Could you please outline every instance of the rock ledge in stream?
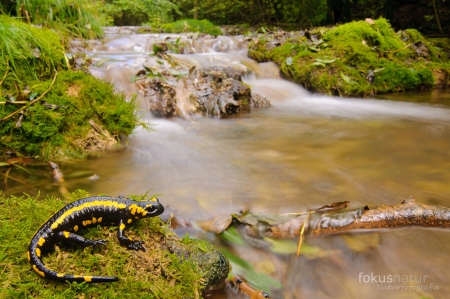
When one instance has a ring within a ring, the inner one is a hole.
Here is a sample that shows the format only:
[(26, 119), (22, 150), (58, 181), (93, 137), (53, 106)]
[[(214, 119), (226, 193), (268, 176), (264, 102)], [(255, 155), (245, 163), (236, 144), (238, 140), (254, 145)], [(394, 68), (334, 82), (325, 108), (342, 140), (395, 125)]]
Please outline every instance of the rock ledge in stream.
[(257, 94), (252, 94), (250, 87), (243, 82), (240, 73), (230, 67), (213, 66), (208, 68), (196, 69), (191, 70), (190, 73), (175, 83), (170, 83), (157, 78), (144, 78), (137, 81), (136, 84), (140, 92), (148, 102), (149, 109), (156, 117), (168, 117), (177, 116), (185, 118), (189, 118), (194, 114), (217, 117), (223, 117), (236, 114), (242, 111), (249, 111), (252, 107), (259, 108), (265, 108), (270, 107), (270, 102), (263, 97)]

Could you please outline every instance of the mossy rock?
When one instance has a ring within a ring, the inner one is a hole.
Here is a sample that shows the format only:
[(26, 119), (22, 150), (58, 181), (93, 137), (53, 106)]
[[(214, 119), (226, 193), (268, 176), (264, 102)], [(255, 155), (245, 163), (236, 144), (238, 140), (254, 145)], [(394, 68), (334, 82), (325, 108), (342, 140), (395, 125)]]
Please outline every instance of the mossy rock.
[(362, 21), (353, 22), (330, 28), (318, 28), (309, 32), (278, 33), (270, 33), (260, 36), (249, 45), (249, 56), (259, 61), (266, 61), (271, 60), (277, 62), (280, 66), (281, 71), (286, 78), (298, 83), (310, 90), (330, 95), (351, 96), (366, 96), (378, 93), (430, 88), (443, 85), (443, 74), (450, 73), (449, 63), (446, 55), (441, 50), (430, 43), (416, 30), (409, 30), (394, 32), (387, 20), (381, 18), (373, 22)]
[(119, 244), (117, 237), (117, 227), (94, 227), (79, 232), (86, 237), (94, 239), (105, 239), (109, 241), (107, 246), (93, 246), (85, 247), (59, 242), (54, 252), (44, 255), (44, 263), (50, 268), (64, 273), (118, 276), (120, 282), (97, 284), (68, 284), (42, 278), (32, 271), (26, 257), (27, 247), (35, 231), (50, 215), (70, 202), (89, 195), (85, 192), (80, 190), (63, 199), (48, 196), (44, 198), (26, 196), (18, 197), (13, 196), (7, 197), (0, 192), (0, 235), (5, 246), (0, 247), (1, 264), (0, 278), (3, 283), (0, 293), (0, 298), (153, 298), (166, 299), (179, 298), (199, 298), (209, 292), (222, 286), (230, 269), (229, 261), (209, 243), (185, 237), (181, 239), (176, 236), (159, 217), (141, 219), (127, 229), (127, 236), (144, 241), (146, 252), (129, 250)]
[[(137, 125), (136, 110), (136, 104), (134, 99), (126, 100), (125, 95), (115, 93), (113, 86), (92, 76), (79, 71), (63, 71), (58, 73), (55, 83), (51, 87), (51, 79), (44, 82), (34, 81), (29, 82), (31, 92), (36, 93), (36, 97), (42, 94), (48, 89), (49, 91), (42, 99), (25, 109), (21, 126), (17, 128), (18, 115), (3, 121), (0, 130), (0, 146), (20, 156), (35, 156), (45, 160), (61, 160), (69, 158), (83, 158), (96, 147), (100, 149), (114, 145), (121, 135), (128, 136)], [(17, 110), (20, 106), (10, 104), (0, 105), (0, 118), (3, 118)], [(93, 130), (92, 121), (99, 126), (100, 130)]]

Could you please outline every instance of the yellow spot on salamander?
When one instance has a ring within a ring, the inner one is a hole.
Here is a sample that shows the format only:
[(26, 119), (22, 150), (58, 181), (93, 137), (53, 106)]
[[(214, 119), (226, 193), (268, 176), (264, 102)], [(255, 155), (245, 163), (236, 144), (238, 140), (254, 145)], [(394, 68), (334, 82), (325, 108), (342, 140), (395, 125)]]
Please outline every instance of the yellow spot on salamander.
[(127, 223), (132, 223), (132, 219), (128, 219)]
[(63, 233), (65, 237), (65, 238), (69, 238), (70, 233), (66, 231), (63, 232)]
[(125, 228), (125, 224), (122, 223), (119, 228), (120, 230), (124, 230)]
[(101, 223), (102, 221), (102, 217), (99, 217), (97, 220), (98, 223)]
[(41, 237), (38, 242), (38, 245), (42, 247), (45, 242), (45, 239), (42, 237)]
[(92, 223), (94, 224), (98, 221), (97, 220), (94, 216), (92, 219)]
[(98, 207), (114, 209), (119, 210), (127, 208), (126, 204), (120, 203), (114, 201), (106, 200), (97, 200), (99, 201), (86, 202), (70, 209), (66, 211), (59, 217), (54, 222), (50, 228), (55, 229), (61, 224), (69, 217), (75, 213), (79, 211), (93, 207)]
[(91, 282), (92, 280), (92, 276), (84, 276), (84, 280), (87, 282)]
[(90, 220), (86, 220), (82, 222), (83, 226), (86, 226), (92, 224), (92, 221)]
[(149, 200), (155, 202), (158, 200), (156, 199), (158, 198), (154, 197)]
[(73, 229), (74, 229), (75, 232), (77, 232), (79, 228), (78, 225), (75, 225)]
[(59, 273), (58, 272), (57, 277), (62, 277), (66, 275), (63, 273)]
[(37, 256), (40, 257), (41, 256), (41, 252), (39, 248), (36, 248), (35, 251)]
[(44, 272), (39, 270), (36, 265), (33, 265), (32, 267), (34, 271), (40, 275), (40, 276), (45, 277), (45, 273)]
[(142, 213), (142, 216), (145, 216), (147, 213), (148, 212), (144, 210)]
[(28, 261), (30, 261), (30, 251), (28, 251), (27, 254)]

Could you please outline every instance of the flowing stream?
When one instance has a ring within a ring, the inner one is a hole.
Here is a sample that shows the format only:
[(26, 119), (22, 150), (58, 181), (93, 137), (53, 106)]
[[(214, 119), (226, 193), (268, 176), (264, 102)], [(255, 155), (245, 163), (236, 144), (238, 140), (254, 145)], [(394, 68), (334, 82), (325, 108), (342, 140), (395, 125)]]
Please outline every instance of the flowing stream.
[[(242, 210), (250, 210), (254, 213), (284, 213), (301, 212), (338, 201), (350, 200), (349, 208), (397, 204), (410, 195), (421, 203), (448, 206), (450, 201), (450, 93), (443, 91), (384, 96), (378, 99), (348, 99), (311, 94), (301, 87), (280, 78), (277, 67), (271, 63), (258, 64), (246, 57), (246, 51), (237, 38), (222, 37), (205, 42), (205, 53), (177, 55), (178, 59), (199, 67), (218, 65), (239, 67), (247, 71), (244, 80), (257, 92), (271, 101), (272, 107), (224, 119), (198, 117), (195, 121), (154, 118), (145, 112), (143, 118), (154, 126), (155, 131), (149, 132), (138, 128), (130, 138), (126, 149), (81, 162), (60, 164), (70, 190), (84, 189), (93, 194), (124, 195), (150, 193), (159, 195), (168, 212), (193, 222), (208, 219), (224, 213), (237, 213)], [(412, 228), (360, 234), (348, 234), (330, 237), (307, 237), (304, 244), (313, 252), (297, 258), (292, 254), (277, 254), (268, 250), (220, 243), (249, 262), (260, 275), (252, 281), (259, 284), (263, 278), (271, 277), (273, 289), (265, 290), (274, 298), (444, 298), (450, 291), (448, 256), (450, 249), (449, 231)], [(130, 80), (146, 59), (154, 38), (166, 38), (153, 34), (134, 35), (111, 34), (97, 50), (89, 54), (96, 62), (91, 69), (92, 73), (115, 83), (118, 89), (130, 93), (136, 91)], [(237, 298), (231, 291), (218, 294), (214, 298)], [(198, 234), (202, 238), (219, 243), (211, 234)], [(57, 192), (57, 186), (47, 185), (48, 192)], [(31, 194), (42, 186), (33, 186), (28, 190)], [(94, 173), (99, 177), (95, 181), (87, 178)]]

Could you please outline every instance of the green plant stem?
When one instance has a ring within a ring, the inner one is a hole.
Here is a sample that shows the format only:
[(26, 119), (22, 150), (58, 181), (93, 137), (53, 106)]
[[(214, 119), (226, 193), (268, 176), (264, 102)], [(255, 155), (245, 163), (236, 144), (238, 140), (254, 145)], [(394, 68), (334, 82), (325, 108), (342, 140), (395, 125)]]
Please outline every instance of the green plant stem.
[[(53, 79), (49, 88), (40, 96), (34, 100), (30, 102), (30, 106), (31, 105), (43, 98), (45, 95), (46, 94), (50, 91), (54, 84), (56, 80), (57, 74), (58, 73), (55, 69), (55, 75)], [(8, 119), (21, 111), (25, 110), (28, 106), (24, 106), (12, 113), (0, 120), (3, 121), (4, 121)]]
[(437, 23), (441, 34), (443, 34), (443, 32), (440, 22), (436, 6), (435, 0), (432, 0), (434, 10)]
[(6, 78), (7, 75), (9, 71), (8, 65), (10, 64), (7, 62), (7, 67), (5, 73), (0, 82), (0, 86), (1, 86)]

